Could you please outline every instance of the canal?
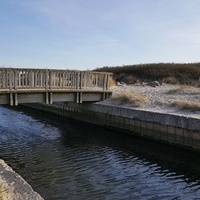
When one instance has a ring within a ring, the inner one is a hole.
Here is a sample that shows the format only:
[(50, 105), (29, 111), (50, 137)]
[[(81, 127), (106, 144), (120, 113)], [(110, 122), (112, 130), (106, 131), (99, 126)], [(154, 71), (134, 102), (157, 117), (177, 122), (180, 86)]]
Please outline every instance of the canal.
[(51, 117), (41, 112), (18, 107), (19, 108), (0, 107), (0, 158), (4, 159), (7, 163), (18, 173), (46, 200), (87, 199), (150, 199), (154, 200), (159, 199), (200, 199), (200, 159), (199, 154), (192, 153), (188, 151), (178, 149), (164, 145), (134, 137), (115, 131), (109, 130), (75, 121), (59, 118), (57, 116)]

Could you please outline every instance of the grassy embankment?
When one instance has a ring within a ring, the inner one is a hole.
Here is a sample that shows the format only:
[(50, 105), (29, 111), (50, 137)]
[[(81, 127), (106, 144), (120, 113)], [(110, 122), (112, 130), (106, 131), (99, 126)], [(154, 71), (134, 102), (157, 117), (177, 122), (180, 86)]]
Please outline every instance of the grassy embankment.
[[(116, 82), (122, 82), (128, 84), (133, 84), (152, 81), (160, 81), (158, 82), (180, 85), (176, 90), (170, 91), (170, 93), (191, 93), (191, 91), (195, 91), (195, 89), (200, 87), (200, 63), (177, 64), (173, 63), (158, 63), (156, 64), (147, 64), (133, 65), (110, 67), (105, 67), (96, 69), (95, 71), (102, 71), (109, 72), (113, 73), (113, 80), (111, 80), (111, 86)], [(129, 103), (136, 107), (140, 107), (149, 104), (149, 100), (143, 95), (136, 93), (127, 93), (127, 92), (113, 98), (113, 100), (118, 100), (123, 103)], [(200, 103), (191, 101), (191, 102), (185, 101), (187, 102), (181, 101), (175, 101), (170, 105), (177, 107), (181, 109), (190, 110), (200, 110)]]
[(174, 84), (183, 84), (195, 86), (199, 87), (200, 85), (200, 63), (179, 64), (171, 63), (159, 63), (155, 64), (148, 64), (130, 65), (111, 67), (104, 67), (95, 69), (95, 71), (100, 71), (109, 72), (113, 73), (113, 77), (116, 82), (123, 82), (127, 84), (131, 84), (144, 82), (149, 81), (156, 81)]

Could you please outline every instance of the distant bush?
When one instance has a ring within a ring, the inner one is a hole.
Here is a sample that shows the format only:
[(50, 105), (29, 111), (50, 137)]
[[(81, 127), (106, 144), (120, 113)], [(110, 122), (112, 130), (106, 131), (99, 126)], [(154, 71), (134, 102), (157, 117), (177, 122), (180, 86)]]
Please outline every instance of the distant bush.
[[(149, 64), (129, 65), (112, 67), (108, 67), (98, 68), (93, 71), (102, 71), (109, 72), (113, 73), (113, 77), (116, 81), (117, 82), (124, 82), (128, 84), (135, 83), (139, 81), (141, 82), (152, 81), (156, 81), (154, 80), (161, 81), (166, 80), (169, 82), (176, 82), (176, 81), (181, 84), (194, 85), (198, 85), (196, 84), (200, 82), (199, 77), (200, 79), (200, 63), (177, 64), (175, 63), (157, 63), (153, 64)], [(171, 76), (171, 81), (170, 79)]]
[(167, 77), (162, 80), (162, 82), (169, 84), (178, 84), (179, 83), (176, 77), (172, 76), (174, 77)]
[(176, 101), (172, 103), (172, 106), (174, 106), (180, 109), (188, 110), (193, 111), (200, 111), (200, 104), (199, 102), (187, 101)]

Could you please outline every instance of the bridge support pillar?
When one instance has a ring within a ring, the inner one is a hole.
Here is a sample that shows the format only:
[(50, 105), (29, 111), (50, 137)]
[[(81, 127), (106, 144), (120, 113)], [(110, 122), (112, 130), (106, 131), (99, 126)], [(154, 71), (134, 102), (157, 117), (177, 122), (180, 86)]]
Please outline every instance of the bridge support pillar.
[(16, 93), (10, 93), (10, 106), (18, 106), (18, 94)]
[(106, 98), (106, 96), (105, 91), (102, 96), (102, 100), (105, 100)]
[(10, 106), (13, 106), (14, 104), (13, 97), (13, 93), (10, 93)]
[(106, 93), (106, 99), (110, 98), (109, 97), (109, 93)]
[(14, 95), (14, 106), (18, 106), (18, 94), (16, 93), (12, 94)]
[(49, 104), (49, 94), (50, 93), (46, 92), (46, 96), (45, 101), (46, 99), (46, 104)]
[(82, 103), (82, 92), (80, 92), (79, 95), (79, 103)]
[(49, 95), (49, 103), (52, 104), (53, 102), (52, 92), (50, 92)]
[(79, 93), (77, 91), (76, 96), (76, 103), (79, 103)]
[(76, 103), (82, 103), (82, 95), (83, 97), (82, 92), (77, 92), (76, 95)]

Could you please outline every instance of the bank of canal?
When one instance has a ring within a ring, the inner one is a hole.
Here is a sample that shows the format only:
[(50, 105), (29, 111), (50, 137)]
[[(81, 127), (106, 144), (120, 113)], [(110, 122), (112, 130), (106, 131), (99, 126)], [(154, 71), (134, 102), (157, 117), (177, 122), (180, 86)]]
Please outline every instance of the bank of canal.
[(63, 118), (52, 118), (43, 112), (26, 110), (25, 108), (12, 108), (0, 107), (0, 157), (4, 160), (17, 172), (39, 193), (46, 199), (109, 199), (198, 199), (200, 196), (200, 163), (199, 154), (197, 154), (152, 142), (118, 132), (105, 129), (95, 126)]
[(198, 152), (200, 153), (200, 117), (193, 117), (185, 115), (171, 114), (143, 110), (126, 108), (118, 106), (109, 106), (98, 104), (85, 103), (81, 104), (71, 103), (67, 103), (65, 104), (31, 104), (26, 106), (39, 110), (60, 116), (74, 119), (108, 128), (122, 131), (132, 135), (149, 139), (163, 143), (167, 143), (167, 144)]

